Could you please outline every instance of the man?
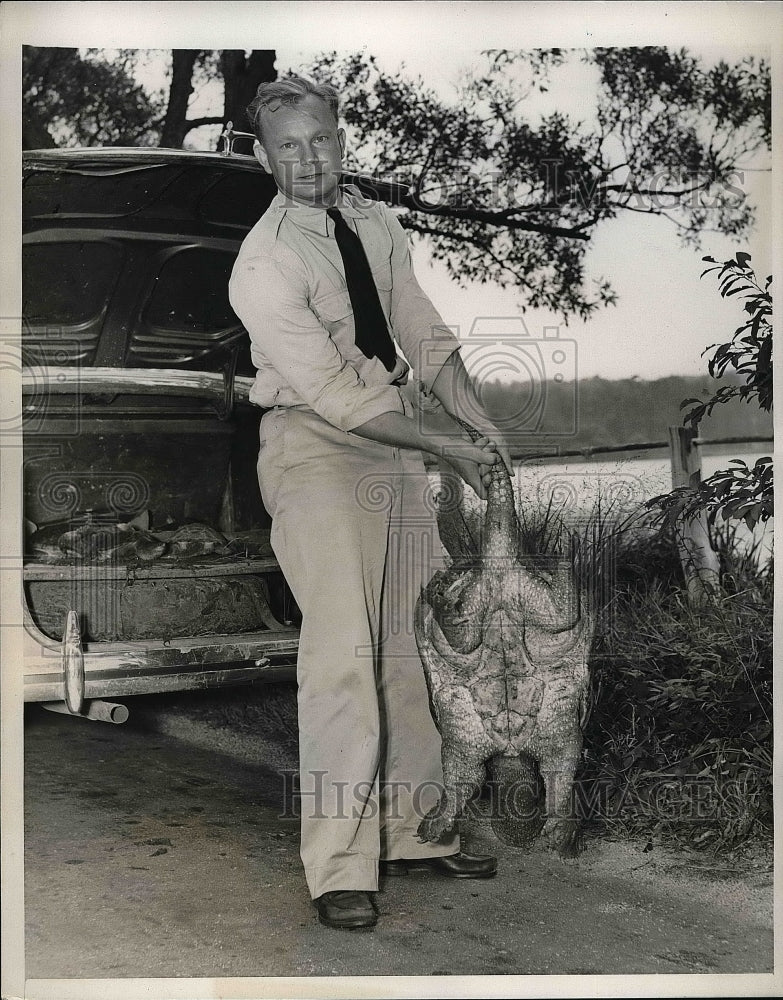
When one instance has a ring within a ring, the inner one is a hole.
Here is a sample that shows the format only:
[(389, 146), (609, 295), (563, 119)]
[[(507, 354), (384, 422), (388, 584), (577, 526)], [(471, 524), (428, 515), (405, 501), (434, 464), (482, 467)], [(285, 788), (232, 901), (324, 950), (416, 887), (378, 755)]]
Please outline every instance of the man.
[[(458, 343), (415, 281), (405, 234), (391, 210), (339, 187), (345, 142), (335, 90), (296, 77), (261, 86), (248, 111), (256, 136), (254, 154), (278, 184), (278, 196), (243, 243), (230, 280), (230, 301), (249, 333), (257, 375), (250, 399), (268, 409), (261, 422), (258, 474), (263, 499), (272, 519), (272, 545), (303, 615), (297, 670), (300, 743), (301, 857), (320, 921), (332, 927), (371, 927), (377, 919), (371, 896), (381, 875), (404, 874), (413, 866), (451, 877), (476, 878), (495, 875), (496, 859), (461, 854), (456, 834), (437, 844), (422, 844), (416, 833), (421, 816), (438, 801), (441, 781), (440, 740), (430, 714), (427, 689), (410, 621), (416, 597), (439, 563), (440, 553), (427, 548), (435, 521), (426, 504), (427, 480), (420, 454), (424, 450), (446, 461), (481, 495), (497, 455), (498, 432), (483, 413), (457, 353)], [(409, 363), (436, 403), (435, 411), (421, 409), (408, 381)], [(452, 417), (463, 412), (486, 436), (474, 444)], [(398, 354), (393, 336), (409, 360)]]

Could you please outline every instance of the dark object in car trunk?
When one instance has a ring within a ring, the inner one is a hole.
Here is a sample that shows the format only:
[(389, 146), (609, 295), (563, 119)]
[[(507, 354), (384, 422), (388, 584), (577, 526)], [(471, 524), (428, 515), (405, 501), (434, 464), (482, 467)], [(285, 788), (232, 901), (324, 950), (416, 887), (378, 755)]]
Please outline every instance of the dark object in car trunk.
[(156, 639), (172, 639), (181, 637), (244, 633), (279, 627), (270, 608), (268, 587), (264, 577), (246, 574), (214, 575), (214, 566), (191, 567), (188, 576), (170, 576), (178, 569), (172, 565), (144, 568), (144, 579), (139, 579), (132, 570), (120, 567), (126, 574), (112, 579), (105, 574), (88, 572), (94, 567), (57, 567), (70, 575), (69, 579), (34, 580), (26, 583), (28, 606), (37, 626), (52, 638), (61, 639), (67, 611), (77, 607), (80, 612), (80, 630), (84, 639), (98, 641)]

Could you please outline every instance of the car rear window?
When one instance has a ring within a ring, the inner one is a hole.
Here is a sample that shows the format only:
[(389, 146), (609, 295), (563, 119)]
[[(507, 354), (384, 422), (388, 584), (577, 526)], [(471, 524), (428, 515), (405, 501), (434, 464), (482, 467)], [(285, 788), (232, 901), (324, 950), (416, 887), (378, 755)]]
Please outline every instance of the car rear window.
[(155, 277), (153, 289), (131, 338), (128, 363), (133, 367), (151, 365), (164, 367), (195, 366), (203, 370), (213, 370), (215, 366), (225, 362), (225, 348), (246, 336), (228, 301), (228, 283), (235, 254), (202, 247), (185, 247), (166, 257)]
[(269, 205), (276, 191), (274, 180), (259, 167), (216, 157), (206, 162), (179, 156), (161, 163), (134, 163), (117, 159), (75, 157), (63, 153), (63, 162), (26, 161), (23, 200), (25, 239), (23, 271), (24, 325), (24, 364), (181, 368), (217, 371), (236, 353), (238, 374), (254, 375), (247, 336), (228, 302), (228, 280), (241, 241)]

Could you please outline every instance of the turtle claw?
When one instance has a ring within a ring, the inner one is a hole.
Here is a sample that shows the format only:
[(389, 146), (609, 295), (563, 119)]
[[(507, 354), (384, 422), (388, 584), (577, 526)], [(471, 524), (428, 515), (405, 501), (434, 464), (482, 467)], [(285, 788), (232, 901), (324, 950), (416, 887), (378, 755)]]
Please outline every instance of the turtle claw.
[(454, 818), (450, 817), (441, 810), (441, 805), (439, 804), (429, 811), (425, 817), (421, 820), (417, 832), (418, 836), (423, 843), (439, 841), (454, 825)]
[(543, 826), (542, 835), (547, 841), (551, 849), (556, 851), (563, 857), (576, 857), (579, 852), (579, 826), (576, 820), (559, 817), (549, 817)]

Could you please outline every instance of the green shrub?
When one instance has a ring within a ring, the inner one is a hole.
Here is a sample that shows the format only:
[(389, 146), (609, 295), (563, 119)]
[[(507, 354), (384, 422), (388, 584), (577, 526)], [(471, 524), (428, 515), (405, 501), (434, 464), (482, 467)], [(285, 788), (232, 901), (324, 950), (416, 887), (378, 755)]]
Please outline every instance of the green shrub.
[(758, 550), (741, 551), (733, 531), (725, 529), (715, 539), (721, 562), (723, 586), (713, 602), (694, 610), (683, 589), (674, 542), (661, 536), (630, 536), (618, 554), (618, 569), (611, 615), (605, 616), (594, 647), (592, 661), (593, 706), (586, 733), (585, 756), (581, 777), (585, 799), (592, 804), (592, 818), (621, 830), (669, 835), (697, 845), (735, 846), (751, 835), (772, 831), (772, 567), (761, 563)]

